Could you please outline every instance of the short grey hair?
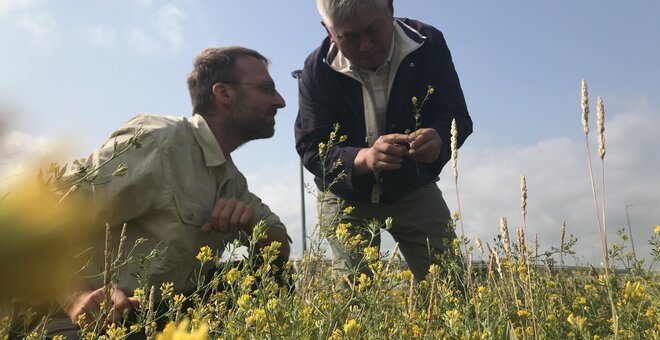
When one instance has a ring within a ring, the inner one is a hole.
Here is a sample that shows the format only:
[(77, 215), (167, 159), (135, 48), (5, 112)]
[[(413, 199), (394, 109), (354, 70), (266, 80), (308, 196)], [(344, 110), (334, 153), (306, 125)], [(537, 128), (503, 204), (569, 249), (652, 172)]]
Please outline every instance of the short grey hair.
[(352, 16), (359, 13), (366, 8), (374, 6), (379, 6), (386, 9), (391, 0), (316, 0), (316, 5), (323, 22), (327, 25), (332, 26), (336, 24), (340, 24)]

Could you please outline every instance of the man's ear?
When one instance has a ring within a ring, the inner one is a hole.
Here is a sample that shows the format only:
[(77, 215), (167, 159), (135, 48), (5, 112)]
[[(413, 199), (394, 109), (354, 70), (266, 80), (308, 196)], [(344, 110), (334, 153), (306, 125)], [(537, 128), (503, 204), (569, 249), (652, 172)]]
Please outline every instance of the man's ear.
[(234, 92), (227, 84), (219, 83), (215, 83), (212, 87), (212, 92), (216, 102), (227, 104), (231, 102), (233, 95), (234, 97)]
[(321, 20), (320, 22), (321, 24), (324, 28), (325, 29), (328, 36), (331, 41), (331, 42), (335, 43), (334, 38), (328, 25)]

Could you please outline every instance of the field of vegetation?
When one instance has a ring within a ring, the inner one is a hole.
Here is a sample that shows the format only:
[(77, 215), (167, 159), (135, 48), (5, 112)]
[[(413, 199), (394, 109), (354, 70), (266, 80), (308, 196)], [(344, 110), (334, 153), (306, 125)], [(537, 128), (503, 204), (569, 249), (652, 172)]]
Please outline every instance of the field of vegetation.
[[(89, 322), (84, 317), (79, 319), (82, 338), (124, 339), (137, 333), (156, 339), (527, 339), (660, 339), (660, 283), (656, 266), (660, 258), (660, 224), (649, 237), (652, 253), (649, 260), (636, 261), (626, 247), (627, 237), (623, 230), (617, 232), (619, 238), (610, 244), (606, 237), (605, 187), (596, 185), (594, 170), (590, 169), (596, 217), (603, 259), (602, 267), (565, 267), (565, 260), (571, 257), (578, 241), (563, 228), (558, 236), (559, 245), (539, 254), (538, 239), (528, 239), (525, 222), (518, 230), (509, 230), (506, 217), (500, 219), (500, 234), (493, 245), (466, 238), (459, 206), (452, 221), (460, 238), (452, 244), (453, 254), (443, 267), (432, 265), (425, 280), (416, 283), (411, 272), (403, 268), (396, 246), (392, 252), (382, 253), (376, 247), (367, 247), (370, 238), (386, 230), (392, 221), (374, 221), (364, 228), (335, 222), (316, 226), (309, 249), (302, 259), (285, 265), (286, 285), (274, 277), (279, 244), (274, 243), (257, 253), (256, 242), (264, 236), (265, 225), (261, 223), (254, 228), (245, 265), (238, 268), (220, 260), (221, 254), (215, 254), (206, 246), (196, 255), (201, 268), (218, 267), (214, 277), (197, 275), (197, 289), (189, 295), (179, 294), (172, 283), (164, 282), (159, 286), (144, 286), (131, 293), (141, 304), (133, 320), (108, 324)], [(64, 171), (55, 165), (41, 176), (40, 184), (33, 194), (4, 196), (0, 211), (3, 279), (0, 285), (0, 340), (15, 336), (36, 339), (44, 338), (43, 327), (54, 310), (33, 305), (32, 301), (41, 300), (67, 284), (59, 270), (58, 247), (53, 247), (52, 233), (41, 229), (29, 229), (26, 225), (46, 226), (68, 194), (75, 195), (75, 182), (61, 187)], [(323, 236), (336, 237), (359, 257), (369, 273), (336, 274), (321, 241)], [(108, 249), (106, 271), (98, 274), (108, 277), (106, 291), (112, 291), (117, 267), (129, 262), (145, 260), (132, 255), (131, 245), (120, 245), (118, 249)], [(605, 167), (604, 108), (599, 97), (597, 127), (601, 167)], [(345, 139), (337, 126), (326, 142), (319, 145), (321, 157)], [(586, 86), (583, 82), (583, 125), (589, 150), (588, 102)], [(458, 158), (454, 132), (452, 159), (457, 199), (459, 193)], [(521, 175), (521, 215), (526, 220), (527, 189), (525, 177)], [(25, 206), (34, 206), (36, 200), (41, 212), (25, 218)], [(337, 179), (334, 165), (327, 170), (329, 183)], [(94, 314), (107, 315), (112, 307), (106, 305)], [(94, 168), (78, 178), (93, 179)], [(10, 222), (27, 230), (18, 231), (8, 227)], [(128, 153), (137, 143), (117, 150)], [(339, 214), (351, 214), (351, 206)], [(118, 169), (116, 176), (131, 169)], [(319, 192), (317, 198), (322, 201), (325, 193)]]

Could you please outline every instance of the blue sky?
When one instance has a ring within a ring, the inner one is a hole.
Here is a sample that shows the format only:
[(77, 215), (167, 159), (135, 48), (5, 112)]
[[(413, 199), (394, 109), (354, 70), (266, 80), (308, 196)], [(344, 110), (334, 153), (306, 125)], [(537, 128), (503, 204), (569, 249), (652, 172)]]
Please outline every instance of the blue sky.
[[(543, 248), (558, 244), (560, 222), (566, 220), (569, 232), (579, 237), (579, 254), (584, 261), (599, 262), (583, 134), (580, 121), (580, 80), (588, 80), (594, 132), (596, 96), (602, 96), (606, 107), (606, 199), (610, 240), (615, 240), (614, 230), (627, 225), (624, 206), (628, 205), (638, 255), (649, 250), (644, 243), (660, 220), (660, 170), (657, 130), (660, 125), (660, 25), (657, 20), (660, 2), (643, 0), (632, 3), (612, 0), (558, 1), (537, 2), (505, 0), (496, 2), (415, 0), (394, 2), (395, 15), (427, 21), (445, 33), (474, 122), (474, 133), (461, 150), (459, 163), (461, 200), (467, 236), (489, 242), (498, 232), (499, 216), (507, 216), (512, 227), (520, 225), (518, 187), (520, 174), (526, 174), (529, 191), (528, 232), (538, 234)], [(67, 157), (83, 157), (105, 140), (111, 131), (139, 112), (189, 116), (190, 106), (185, 80), (195, 55), (204, 47), (237, 44), (259, 50), (272, 61), (270, 72), (288, 105), (277, 115), (276, 136), (269, 140), (254, 141), (237, 150), (233, 157), (248, 178), (250, 185), (284, 220), (295, 239), (294, 254), (300, 253), (300, 227), (298, 161), (293, 145), (293, 122), (297, 109), (297, 84), (290, 75), (325, 36), (313, 1), (168, 1), (146, 0), (102, 2), (26, 0), (0, 0), (0, 152), (2, 173), (22, 173), (26, 159), (63, 149), (62, 140), (66, 140)], [(452, 210), (457, 208), (451, 171), (445, 171), (439, 184)], [(313, 197), (307, 194), (308, 228), (315, 223)], [(593, 147), (598, 142), (592, 132), (590, 142)]]

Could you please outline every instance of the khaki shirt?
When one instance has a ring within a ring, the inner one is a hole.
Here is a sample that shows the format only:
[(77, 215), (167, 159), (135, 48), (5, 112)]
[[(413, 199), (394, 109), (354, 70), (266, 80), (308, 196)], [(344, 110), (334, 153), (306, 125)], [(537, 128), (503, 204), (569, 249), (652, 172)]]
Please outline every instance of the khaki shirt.
[[(134, 249), (133, 255), (145, 255), (156, 249), (164, 250), (163, 254), (145, 264), (133, 263), (120, 267), (118, 287), (129, 295), (139, 286), (134, 275), (139, 274), (157, 288), (164, 282), (173, 282), (175, 291), (190, 290), (199, 271), (199, 261), (195, 258), (202, 246), (209, 245), (217, 255), (222, 254), (227, 243), (235, 239), (237, 235), (199, 232), (199, 228), (208, 221), (215, 202), (220, 198), (237, 198), (250, 204), (258, 218), (265, 221), (271, 227), (286, 229), (278, 217), (255, 195), (250, 192), (244, 175), (238, 170), (230, 158), (226, 158), (205, 120), (199, 114), (189, 118), (141, 114), (130, 120), (113, 134), (107, 142), (90, 156), (83, 165), (94, 166), (101, 164), (112, 156), (115, 142), (121, 147), (140, 129), (139, 141), (142, 145), (140, 149), (128, 151), (102, 168), (95, 182), (104, 184), (85, 185), (74, 195), (91, 205), (85, 207), (92, 220), (92, 249), (83, 255), (86, 261), (92, 254), (93, 262), (85, 268), (85, 273), (91, 276), (92, 289), (102, 287), (104, 235), (105, 222), (112, 226), (112, 244), (116, 255), (122, 224), (127, 223), (123, 254), (127, 254), (139, 237), (147, 240)], [(124, 176), (110, 176), (121, 162), (127, 164), (128, 170)]]

